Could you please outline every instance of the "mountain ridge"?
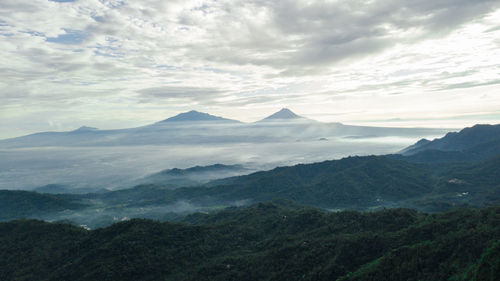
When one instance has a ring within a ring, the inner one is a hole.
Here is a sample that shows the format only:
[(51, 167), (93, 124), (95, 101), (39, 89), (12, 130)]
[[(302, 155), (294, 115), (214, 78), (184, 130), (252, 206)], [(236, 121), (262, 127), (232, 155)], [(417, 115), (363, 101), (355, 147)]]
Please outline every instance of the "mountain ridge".
[(175, 122), (223, 122), (242, 123), (239, 121), (235, 120), (217, 116), (209, 114), (204, 112), (200, 112), (195, 110), (191, 110), (191, 111), (180, 113), (174, 116), (168, 118), (164, 120), (157, 122), (156, 124), (160, 123), (160, 124), (164, 123)]
[(417, 136), (442, 135), (446, 131), (439, 129), (372, 127), (348, 125), (337, 123), (324, 123), (299, 116), (287, 109), (283, 109), (260, 121), (249, 123), (245, 123), (196, 111), (185, 112), (161, 121), (152, 124), (134, 128), (101, 130), (85, 127), (73, 131), (57, 132), (42, 132), (14, 138), (0, 140), (0, 147), (6, 147), (79, 146), (106, 146), (160, 144), (202, 144), (225, 143), (259, 143), (282, 142), (325, 139), (347, 136)]
[(489, 124), (477, 124), (471, 127), (467, 127), (457, 132), (450, 132), (441, 138), (438, 138), (431, 141), (424, 139), (419, 140), (418, 142), (402, 150), (400, 154), (408, 156), (427, 150), (456, 151), (461, 151), (472, 148), (472, 147), (493, 141), (500, 140), (500, 124), (491, 125)]
[(175, 168), (163, 170), (152, 174), (138, 180), (136, 184), (162, 184), (168, 186), (172, 189), (185, 186), (192, 186), (201, 185), (213, 180), (250, 173), (252, 170), (247, 169), (241, 165), (227, 165), (218, 163), (206, 166), (195, 166), (184, 169)]

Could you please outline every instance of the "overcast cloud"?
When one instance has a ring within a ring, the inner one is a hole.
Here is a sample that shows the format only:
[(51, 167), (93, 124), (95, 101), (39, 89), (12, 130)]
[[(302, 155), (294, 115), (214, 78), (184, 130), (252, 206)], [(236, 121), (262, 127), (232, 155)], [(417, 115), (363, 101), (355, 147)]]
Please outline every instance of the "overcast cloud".
[[(459, 127), (480, 122), (498, 123), (500, 119), (500, 0), (339, 0), (327, 1), (256, 0), (134, 1), (99, 0), (56, 1), (40, 0), (0, 0), (0, 138), (47, 130), (67, 130), (86, 125), (103, 128), (121, 128), (148, 124), (188, 110), (194, 109), (242, 121), (254, 121), (286, 106), (307, 117), (323, 121), (406, 126), (421, 125)], [(422, 122), (423, 117), (434, 121)]]

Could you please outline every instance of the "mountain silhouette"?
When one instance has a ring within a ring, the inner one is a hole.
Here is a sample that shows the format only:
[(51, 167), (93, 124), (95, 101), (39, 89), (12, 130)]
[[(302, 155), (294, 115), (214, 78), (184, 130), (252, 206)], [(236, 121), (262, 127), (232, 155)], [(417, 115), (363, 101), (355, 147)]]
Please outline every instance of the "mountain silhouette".
[(280, 111), (276, 112), (265, 118), (259, 121), (259, 122), (274, 121), (296, 120), (305, 120), (307, 119), (303, 117), (296, 114), (289, 109), (287, 108), (282, 108)]
[(221, 117), (212, 115), (207, 113), (191, 110), (191, 111), (183, 113), (182, 113), (159, 122), (157, 123), (174, 122), (204, 122), (208, 121), (213, 122), (231, 122), (235, 123), (240, 121), (238, 121)]

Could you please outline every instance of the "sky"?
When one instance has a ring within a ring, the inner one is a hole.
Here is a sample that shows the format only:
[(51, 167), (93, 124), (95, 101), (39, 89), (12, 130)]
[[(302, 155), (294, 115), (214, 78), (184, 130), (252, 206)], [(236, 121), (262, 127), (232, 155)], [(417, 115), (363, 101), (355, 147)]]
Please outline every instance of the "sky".
[(478, 123), (500, 123), (500, 0), (294, 0), (194, 0), (170, 1), (142, 0), (138, 1), (104, 0), (0, 0), (0, 138), (13, 137), (35, 132), (72, 130), (84, 125), (107, 129), (132, 127), (149, 124), (192, 109), (252, 123), (286, 106), (301, 116), (321, 121), (379, 126), (460, 128)]

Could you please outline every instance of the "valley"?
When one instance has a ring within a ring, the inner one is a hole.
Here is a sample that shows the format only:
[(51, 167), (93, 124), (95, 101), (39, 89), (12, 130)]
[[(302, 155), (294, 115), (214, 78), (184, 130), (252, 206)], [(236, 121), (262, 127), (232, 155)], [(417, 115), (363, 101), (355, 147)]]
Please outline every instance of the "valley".
[[(425, 212), (438, 212), (463, 207), (481, 208), (499, 204), (500, 192), (499, 177), (500, 155), (491, 154), (492, 148), (489, 143), (500, 140), (500, 134), (496, 133), (498, 125), (471, 127), (433, 142), (447, 142), (453, 148), (455, 140), (465, 134), (470, 135), (470, 131), (491, 132), (492, 139), (474, 138), (468, 143), (462, 144), (461, 150), (446, 149), (442, 150), (429, 149), (410, 154), (391, 154), (376, 156), (357, 156), (308, 164), (299, 164), (292, 166), (284, 166), (258, 172), (241, 165), (224, 165), (198, 166), (187, 169), (170, 169), (137, 179), (134, 187), (113, 190), (84, 188), (76, 189), (62, 185), (48, 185), (39, 187), (36, 192), (3, 190), (2, 198), (5, 208), (3, 220), (33, 218), (51, 221), (64, 221), (91, 228), (103, 227), (116, 222), (133, 218), (145, 218), (165, 221), (178, 220), (194, 212), (214, 212), (230, 206), (243, 206), (280, 199), (290, 200), (299, 204), (329, 210), (355, 210), (370, 211), (385, 208), (410, 208)], [(442, 157), (440, 162), (436, 163), (436, 155), (453, 155), (453, 157)], [(19, 196), (27, 198), (16, 205)], [(54, 209), (46, 208), (44, 204), (55, 205)]]

